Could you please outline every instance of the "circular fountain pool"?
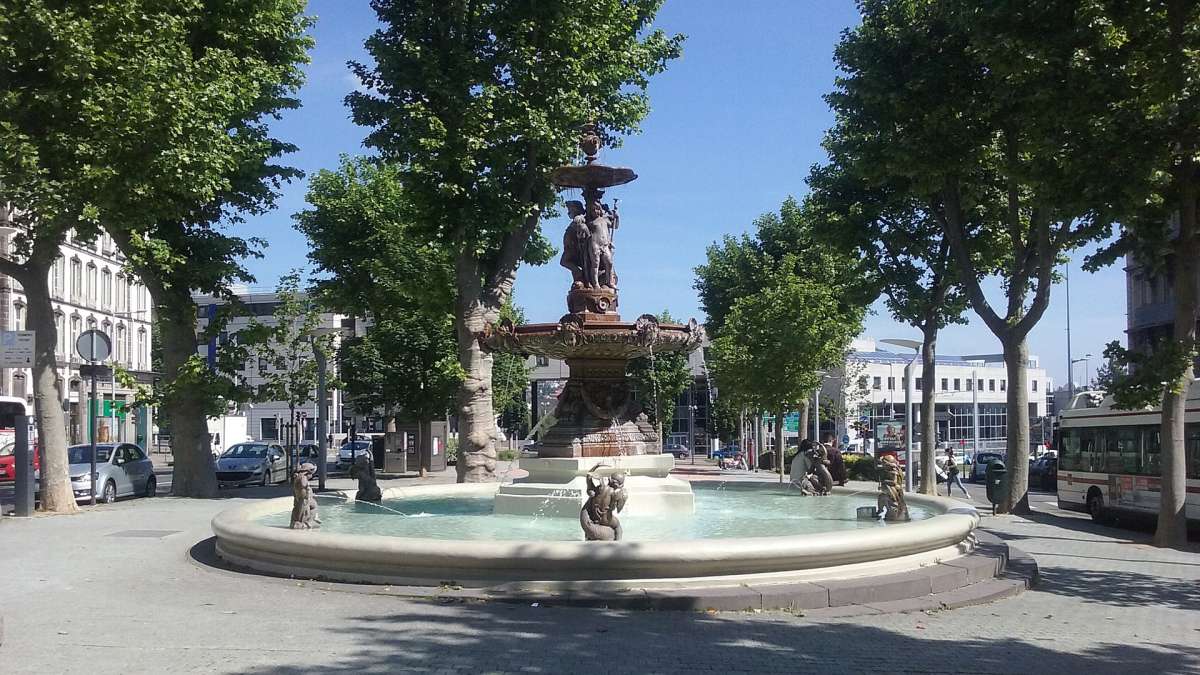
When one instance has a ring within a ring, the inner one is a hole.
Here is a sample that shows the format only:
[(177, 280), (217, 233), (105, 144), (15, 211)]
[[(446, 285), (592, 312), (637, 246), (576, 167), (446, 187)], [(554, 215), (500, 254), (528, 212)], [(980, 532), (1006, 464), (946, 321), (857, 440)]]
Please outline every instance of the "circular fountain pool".
[(321, 530), (287, 530), (291, 499), (282, 497), (224, 510), (213, 521), (217, 555), (240, 567), (290, 576), (344, 581), (437, 586), (450, 582), (479, 588), (514, 583), (527, 588), (617, 588), (688, 584), (713, 585), (842, 578), (905, 571), (968, 553), (978, 516), (971, 506), (945, 498), (908, 495), (912, 522), (882, 524), (855, 518), (856, 507), (875, 504), (875, 493), (839, 489), (830, 497), (805, 497), (772, 483), (732, 484), (724, 489), (697, 483), (695, 515), (622, 517), (627, 539), (617, 542), (582, 542), (577, 519), (492, 514), (491, 506), (498, 484), (433, 485), (384, 490), (383, 508), (326, 498), (320, 500)]
[[(695, 514), (689, 517), (671, 513), (654, 516), (621, 516), (625, 541), (659, 541), (783, 536), (898, 526), (871, 520), (857, 520), (856, 508), (875, 505), (874, 492), (830, 495), (822, 498), (799, 498), (797, 489), (730, 485), (708, 485), (694, 484)], [(486, 540), (583, 541), (583, 536), (576, 518), (494, 514), (491, 495), (465, 496), (415, 496), (387, 500), (379, 505), (367, 502), (323, 501), (321, 532), (453, 540)], [(290, 513), (276, 513), (261, 517), (257, 522), (270, 527), (288, 529)], [(914, 520), (923, 520), (932, 514), (927, 507), (914, 506), (910, 511)]]

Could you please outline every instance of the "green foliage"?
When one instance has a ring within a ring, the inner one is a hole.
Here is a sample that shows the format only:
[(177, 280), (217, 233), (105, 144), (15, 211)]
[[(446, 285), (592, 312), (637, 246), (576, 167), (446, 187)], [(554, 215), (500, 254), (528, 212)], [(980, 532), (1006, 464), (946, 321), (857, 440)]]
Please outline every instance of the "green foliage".
[(1106, 392), (1113, 396), (1116, 407), (1129, 410), (1143, 409), (1160, 405), (1164, 391), (1171, 391), (1177, 394), (1185, 394), (1182, 375), (1191, 370), (1197, 351), (1182, 346), (1181, 342), (1174, 340), (1163, 340), (1147, 352), (1133, 351), (1126, 349), (1116, 341), (1107, 343), (1104, 354), (1109, 363), (1108, 369), (1103, 378)]
[(516, 450), (506, 448), (499, 451), (497, 457), (503, 461), (510, 461), (518, 459), (520, 456), (520, 452)]
[(729, 411), (745, 408), (774, 411), (789, 409), (804, 403), (818, 384), (819, 372), (841, 366), (851, 339), (860, 332), (866, 309), (877, 293), (866, 276), (867, 262), (850, 252), (831, 245), (815, 235), (814, 220), (818, 212), (810, 206), (788, 199), (777, 214), (767, 214), (756, 220), (756, 237), (729, 238), (709, 248), (706, 263), (697, 268), (695, 285), (709, 319), (706, 325), (715, 336), (710, 353), (710, 372)]
[[(674, 417), (676, 405), (679, 398), (693, 381), (687, 355), (682, 353), (656, 354), (652, 360), (649, 356), (633, 359), (628, 366), (628, 373), (635, 383), (639, 403), (655, 425), (660, 427), (670, 424)], [(666, 309), (657, 317), (661, 323), (679, 323)]]
[(399, 312), (375, 322), (364, 335), (343, 340), (338, 355), (341, 376), (355, 408), (361, 411), (380, 410), (420, 421), (443, 418), (453, 405), (454, 394), (463, 376), (455, 355), (455, 340), (451, 318), (447, 313), (435, 318), (427, 314)]
[(850, 453), (843, 453), (842, 457), (844, 462), (849, 480), (857, 480), (870, 481), (874, 482), (879, 480), (876, 458), (868, 455), (862, 455)]
[(722, 397), (728, 396), (742, 405), (754, 409), (775, 411), (793, 409), (808, 398), (818, 385), (820, 372), (837, 367), (843, 362), (850, 340), (861, 331), (865, 307), (847, 304), (841, 288), (830, 285), (817, 275), (804, 276), (796, 272), (796, 260), (789, 254), (782, 259), (757, 293), (737, 299), (712, 347), (710, 368)]
[[(506, 422), (505, 427), (511, 429), (529, 426), (530, 409), (526, 401), (526, 394), (530, 389), (530, 369), (525, 358), (517, 354), (495, 353), (492, 373), (492, 397), (494, 413)], [(523, 310), (509, 299), (502, 305), (500, 315), (502, 320), (507, 319), (515, 325), (522, 325), (526, 323), (526, 318)]]
[[(353, 70), (369, 91), (352, 93), (347, 99), (355, 123), (374, 128), (365, 142), (402, 166), (405, 188), (425, 235), (477, 255), (485, 262), (493, 262), (509, 234), (556, 200), (548, 172), (575, 157), (577, 128), (584, 122), (597, 121), (609, 142), (633, 131), (649, 109), (645, 93), (648, 77), (663, 70), (667, 61), (678, 56), (682, 39), (647, 29), (662, 0), (569, 0), (551, 3), (518, 3), (491, 1), (447, 4), (438, 0), (379, 0), (372, 4), (383, 25), (365, 43), (374, 64), (354, 63)], [(528, 236), (518, 243), (526, 262), (545, 262), (553, 250), (540, 236), (527, 250)], [(479, 280), (484, 283), (490, 271), (485, 264)]]

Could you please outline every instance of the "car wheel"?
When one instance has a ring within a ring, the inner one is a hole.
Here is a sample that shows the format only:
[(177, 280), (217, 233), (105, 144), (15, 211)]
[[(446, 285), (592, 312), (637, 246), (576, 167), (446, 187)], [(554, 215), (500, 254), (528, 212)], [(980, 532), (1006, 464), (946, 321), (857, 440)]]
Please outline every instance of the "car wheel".
[(155, 497), (157, 489), (156, 477), (152, 475), (147, 479), (144, 497)]
[(103, 503), (110, 504), (116, 502), (116, 490), (115, 483), (111, 480), (105, 483), (101, 500)]
[(1099, 491), (1093, 491), (1088, 495), (1087, 502), (1087, 511), (1095, 522), (1102, 522), (1104, 518), (1103, 498)]

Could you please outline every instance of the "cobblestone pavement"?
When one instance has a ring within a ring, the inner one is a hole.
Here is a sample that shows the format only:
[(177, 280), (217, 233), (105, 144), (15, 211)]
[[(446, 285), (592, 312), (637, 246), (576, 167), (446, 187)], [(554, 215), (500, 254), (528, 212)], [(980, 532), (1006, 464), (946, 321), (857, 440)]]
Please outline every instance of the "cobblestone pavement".
[(4, 619), (0, 671), (6, 673), (369, 673), (402, 672), (459, 673), (518, 672), (549, 673), (801, 672), (1044, 673), (1135, 673), (1200, 672), (1200, 551), (1163, 551), (1147, 545), (1148, 533), (1104, 527), (1057, 509), (1049, 495), (1036, 496), (1030, 518), (986, 517), (983, 525), (1036, 556), (1043, 572), (1040, 588), (1003, 602), (945, 612), (819, 619), (782, 613), (647, 613), (500, 604), (439, 604), (372, 593), (372, 589), (254, 577), (205, 568), (190, 560), (188, 549), (211, 534), (207, 521), (218, 511), (246, 500), (285, 492), (280, 489), (231, 491), (220, 501), (165, 499), (124, 501), (76, 516), (0, 520), (0, 616)]

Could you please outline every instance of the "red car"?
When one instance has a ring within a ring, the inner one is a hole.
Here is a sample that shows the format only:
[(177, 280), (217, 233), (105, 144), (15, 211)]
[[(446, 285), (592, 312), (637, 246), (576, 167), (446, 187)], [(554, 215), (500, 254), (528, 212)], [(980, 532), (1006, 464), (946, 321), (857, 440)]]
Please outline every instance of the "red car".
[[(9, 442), (0, 447), (0, 482), (15, 481), (15, 442)], [(34, 466), (35, 474), (40, 468), (40, 463), (38, 450), (35, 444), (32, 449), (34, 456)]]

